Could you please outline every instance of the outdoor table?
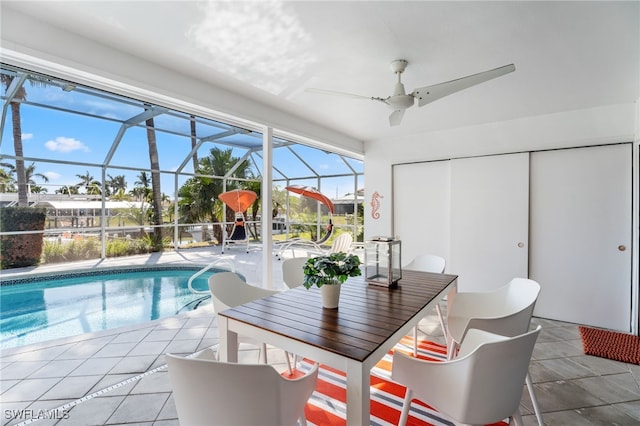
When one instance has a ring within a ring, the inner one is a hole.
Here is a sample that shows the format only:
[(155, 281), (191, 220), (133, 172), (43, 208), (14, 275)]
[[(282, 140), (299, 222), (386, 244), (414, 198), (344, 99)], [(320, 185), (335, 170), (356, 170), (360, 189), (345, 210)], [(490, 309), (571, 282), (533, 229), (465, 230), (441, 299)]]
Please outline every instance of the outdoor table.
[(347, 409), (347, 425), (370, 425), (370, 369), (437, 304), (456, 284), (458, 276), (414, 271), (403, 271), (397, 288), (389, 288), (368, 284), (363, 277), (350, 278), (342, 286), (338, 309), (323, 309), (319, 288), (306, 289), (301, 286), (218, 313), (220, 337), (220, 361), (237, 362), (238, 334), (249, 337), (340, 370), (346, 373)]

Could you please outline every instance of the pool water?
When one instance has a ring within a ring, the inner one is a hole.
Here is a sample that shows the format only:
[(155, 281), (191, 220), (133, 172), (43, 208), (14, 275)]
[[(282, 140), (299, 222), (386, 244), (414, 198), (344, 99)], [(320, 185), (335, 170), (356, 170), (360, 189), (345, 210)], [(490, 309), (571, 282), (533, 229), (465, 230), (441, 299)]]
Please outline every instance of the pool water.
[[(193, 293), (188, 289), (187, 280), (198, 270), (163, 269), (153, 270), (118, 272), (111, 271), (98, 274), (66, 274), (62, 277), (49, 276), (47, 280), (8, 285), (5, 281), (0, 287), (0, 350), (43, 341), (141, 323), (165, 317), (196, 308), (202, 304), (210, 303), (208, 296)], [(191, 284), (195, 290), (208, 290), (208, 278), (217, 271), (213, 270), (201, 275)]]

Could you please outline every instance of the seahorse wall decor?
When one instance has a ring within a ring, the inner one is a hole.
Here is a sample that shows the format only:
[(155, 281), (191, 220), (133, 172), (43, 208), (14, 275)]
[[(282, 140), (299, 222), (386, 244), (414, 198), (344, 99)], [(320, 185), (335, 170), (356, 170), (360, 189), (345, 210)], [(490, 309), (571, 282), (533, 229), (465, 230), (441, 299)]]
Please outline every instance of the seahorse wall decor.
[(376, 220), (380, 218), (380, 199), (385, 197), (381, 196), (376, 190), (372, 195), (370, 204), (372, 209), (371, 214), (372, 218)]

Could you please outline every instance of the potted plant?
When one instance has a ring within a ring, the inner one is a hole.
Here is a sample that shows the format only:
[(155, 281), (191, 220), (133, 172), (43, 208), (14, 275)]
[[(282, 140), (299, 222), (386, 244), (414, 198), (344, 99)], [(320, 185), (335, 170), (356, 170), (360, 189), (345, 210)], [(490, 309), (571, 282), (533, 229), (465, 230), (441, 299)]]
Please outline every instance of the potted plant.
[(360, 259), (355, 255), (349, 255), (343, 252), (337, 252), (326, 255), (309, 258), (303, 267), (304, 277), (303, 285), (308, 289), (315, 286), (321, 289), (323, 300), (323, 307), (328, 308), (337, 308), (339, 300), (340, 286), (350, 277), (361, 276), (360, 263)]

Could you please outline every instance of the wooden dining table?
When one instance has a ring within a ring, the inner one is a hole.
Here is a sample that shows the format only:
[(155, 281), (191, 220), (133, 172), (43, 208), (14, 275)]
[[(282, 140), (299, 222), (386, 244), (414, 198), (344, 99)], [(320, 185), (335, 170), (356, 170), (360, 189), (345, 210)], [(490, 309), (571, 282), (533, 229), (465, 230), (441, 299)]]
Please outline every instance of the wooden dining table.
[(389, 288), (367, 283), (362, 277), (349, 278), (342, 286), (338, 309), (323, 309), (319, 289), (314, 287), (308, 290), (301, 286), (218, 313), (218, 320), (220, 335), (220, 361), (236, 362), (238, 358), (238, 335), (246, 336), (343, 371), (346, 375), (346, 413), (348, 425), (370, 425), (370, 369), (404, 336), (450, 291), (454, 290), (457, 282), (457, 275), (452, 275), (403, 270), (397, 288)]

